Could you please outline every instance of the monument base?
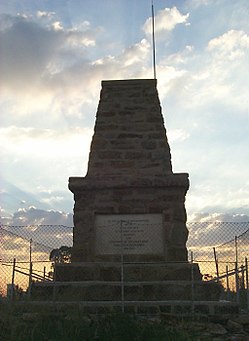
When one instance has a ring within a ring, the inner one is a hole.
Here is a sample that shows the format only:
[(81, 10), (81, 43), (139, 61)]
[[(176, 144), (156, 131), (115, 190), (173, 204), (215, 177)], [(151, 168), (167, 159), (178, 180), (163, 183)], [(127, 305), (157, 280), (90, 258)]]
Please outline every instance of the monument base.
[(187, 261), (187, 252), (186, 243), (188, 235), (186, 224), (186, 213), (184, 205), (186, 191), (188, 187), (188, 176), (184, 174), (172, 174), (159, 178), (150, 176), (141, 178), (113, 178), (111, 184), (105, 183), (106, 179), (70, 178), (70, 188), (74, 193), (75, 198), (74, 217), (74, 238), (72, 254), (72, 262), (120, 261), (121, 254), (125, 255), (125, 261), (138, 262), (162, 261), (167, 262)]
[(157, 301), (159, 305), (161, 301), (215, 301), (219, 300), (220, 294), (220, 287), (217, 283), (211, 282), (206, 282), (201, 280), (202, 276), (199, 269), (198, 264), (184, 263), (99, 263), (90, 263), (83, 263), (59, 264), (55, 267), (56, 281), (48, 283), (34, 283), (32, 287), (32, 300), (76, 301), (101, 302), (107, 301), (115, 303), (119, 301), (128, 302), (142, 302)]

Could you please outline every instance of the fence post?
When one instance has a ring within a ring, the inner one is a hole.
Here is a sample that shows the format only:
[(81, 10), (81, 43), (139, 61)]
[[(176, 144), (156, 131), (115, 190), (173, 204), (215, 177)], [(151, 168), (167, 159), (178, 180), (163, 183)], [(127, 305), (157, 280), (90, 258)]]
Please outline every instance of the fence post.
[(16, 258), (14, 258), (13, 261), (12, 277), (11, 287), (11, 289), (10, 298), (12, 302), (14, 298), (14, 291), (15, 287), (14, 289), (15, 283), (14, 285), (15, 279), (15, 274), (16, 262)]
[(247, 305), (247, 310), (249, 314), (249, 281), (248, 266), (248, 260), (246, 256), (245, 261), (245, 270), (246, 274), (245, 275), (246, 283), (245, 287), (246, 287)]
[(238, 265), (236, 261), (235, 266), (235, 276), (236, 292), (236, 302), (239, 304), (240, 299), (239, 294), (239, 282), (238, 269)]
[(244, 292), (245, 288), (245, 265), (241, 265), (241, 272), (242, 276), (241, 281), (241, 288)]
[(54, 302), (56, 299), (56, 283), (57, 279), (56, 276), (57, 278), (56, 271), (56, 261), (54, 264), (54, 269), (53, 280), (52, 284), (53, 282), (53, 287), (52, 296), (53, 296), (52, 298)]
[(235, 241), (234, 239), (235, 245), (234, 243), (235, 247), (235, 276), (236, 292), (236, 301), (239, 305), (239, 286), (238, 269), (238, 245), (237, 236), (235, 236)]
[(122, 309), (122, 313), (124, 313), (124, 258), (123, 241), (123, 222), (121, 219), (120, 224), (121, 242), (121, 291)]
[(226, 281), (227, 295), (227, 299), (229, 302), (230, 298), (230, 294), (229, 279), (229, 269), (227, 264), (226, 266)]
[(32, 277), (32, 262), (30, 262), (29, 276), (29, 280), (28, 295), (29, 300), (31, 296)]
[(30, 240), (29, 254), (29, 261), (31, 264), (32, 260), (32, 237)]
[(235, 261), (238, 267), (238, 239), (236, 235), (235, 237)]
[(217, 283), (219, 280), (219, 271), (218, 260), (216, 252), (215, 247), (213, 247), (214, 256), (216, 268), (216, 273), (218, 280), (217, 278)]
[(191, 252), (191, 298), (192, 304), (191, 306), (192, 314), (194, 314), (194, 269), (193, 264), (194, 258), (192, 250)]

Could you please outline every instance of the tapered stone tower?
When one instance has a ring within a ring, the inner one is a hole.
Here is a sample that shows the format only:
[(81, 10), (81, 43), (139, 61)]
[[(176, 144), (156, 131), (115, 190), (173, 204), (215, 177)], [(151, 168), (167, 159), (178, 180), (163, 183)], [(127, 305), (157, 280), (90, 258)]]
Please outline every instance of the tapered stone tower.
[(69, 182), (69, 188), (74, 194), (74, 224), (73, 261), (114, 261), (120, 259), (120, 253), (125, 260), (132, 261), (187, 261), (187, 255), (186, 244), (188, 233), (186, 226), (185, 196), (189, 186), (188, 173), (176, 174), (172, 172), (171, 156), (156, 86), (156, 79), (141, 79), (139, 80), (125, 80), (103, 81), (89, 157), (88, 170), (85, 177), (70, 177)]
[(144, 312), (153, 307), (158, 311), (168, 311), (168, 305), (173, 306), (177, 303), (177, 309), (182, 309), (182, 300), (187, 303), (189, 312), (193, 310), (193, 300), (198, 301), (219, 299), (219, 287), (217, 283), (203, 282), (198, 264), (188, 263), (186, 244), (188, 233), (186, 226), (185, 196), (189, 186), (188, 174), (176, 174), (172, 173), (171, 157), (156, 87), (156, 80), (126, 80), (122, 81), (103, 81), (89, 158), (88, 171), (86, 177), (73, 177), (69, 179), (69, 188), (74, 194), (75, 203), (74, 210), (74, 234), (72, 262), (68, 264), (55, 264), (55, 286), (45, 283), (32, 284), (32, 297), (39, 299), (67, 300), (81, 302), (87, 311), (102, 311), (103, 306), (124, 311), (127, 304), (127, 311)]

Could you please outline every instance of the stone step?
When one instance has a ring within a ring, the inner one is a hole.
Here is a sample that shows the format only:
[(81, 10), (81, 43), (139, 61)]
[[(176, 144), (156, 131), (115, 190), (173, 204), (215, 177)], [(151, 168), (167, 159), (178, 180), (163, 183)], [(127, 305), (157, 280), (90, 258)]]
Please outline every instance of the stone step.
[(33, 282), (31, 290), (31, 300), (47, 300), (70, 301), (115, 301), (123, 299), (130, 301), (139, 300), (143, 301), (152, 300), (189, 300), (193, 299), (198, 300), (218, 300), (220, 295), (220, 286), (213, 282), (194, 281), (196, 282), (184, 281), (165, 281), (161, 282), (157, 281), (141, 282), (126, 282), (122, 283), (117, 281), (85, 281), (81, 282)]
[(105, 281), (120, 281), (122, 274), (126, 281), (155, 281), (178, 280), (191, 280), (192, 278), (195, 280), (201, 280), (202, 276), (199, 269), (198, 264), (192, 264), (187, 262), (157, 263), (124, 263), (122, 268), (122, 263), (113, 262), (106, 263), (88, 262), (84, 263), (56, 264), (56, 281), (94, 281), (98, 280)]
[(225, 301), (186, 301), (178, 300), (146, 301), (118, 301), (53, 301), (19, 301), (15, 302), (15, 307), (20, 309), (23, 313), (27, 307), (32, 306), (32, 311), (46, 311), (67, 312), (80, 310), (81, 313), (92, 314), (99, 314), (124, 312), (133, 314), (152, 315), (165, 315), (165, 319), (169, 319), (173, 316), (177, 315), (186, 316), (191, 316), (194, 314), (198, 315), (221, 316), (226, 317), (237, 316), (239, 313), (238, 303)]

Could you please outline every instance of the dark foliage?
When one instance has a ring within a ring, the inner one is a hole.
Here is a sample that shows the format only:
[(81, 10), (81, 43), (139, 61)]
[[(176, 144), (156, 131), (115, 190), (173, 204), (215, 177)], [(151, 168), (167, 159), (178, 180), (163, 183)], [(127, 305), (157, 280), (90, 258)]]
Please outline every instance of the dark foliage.
[(71, 261), (71, 259), (72, 247), (65, 246), (61, 246), (60, 248), (53, 249), (50, 253), (49, 260), (55, 263), (70, 263)]

